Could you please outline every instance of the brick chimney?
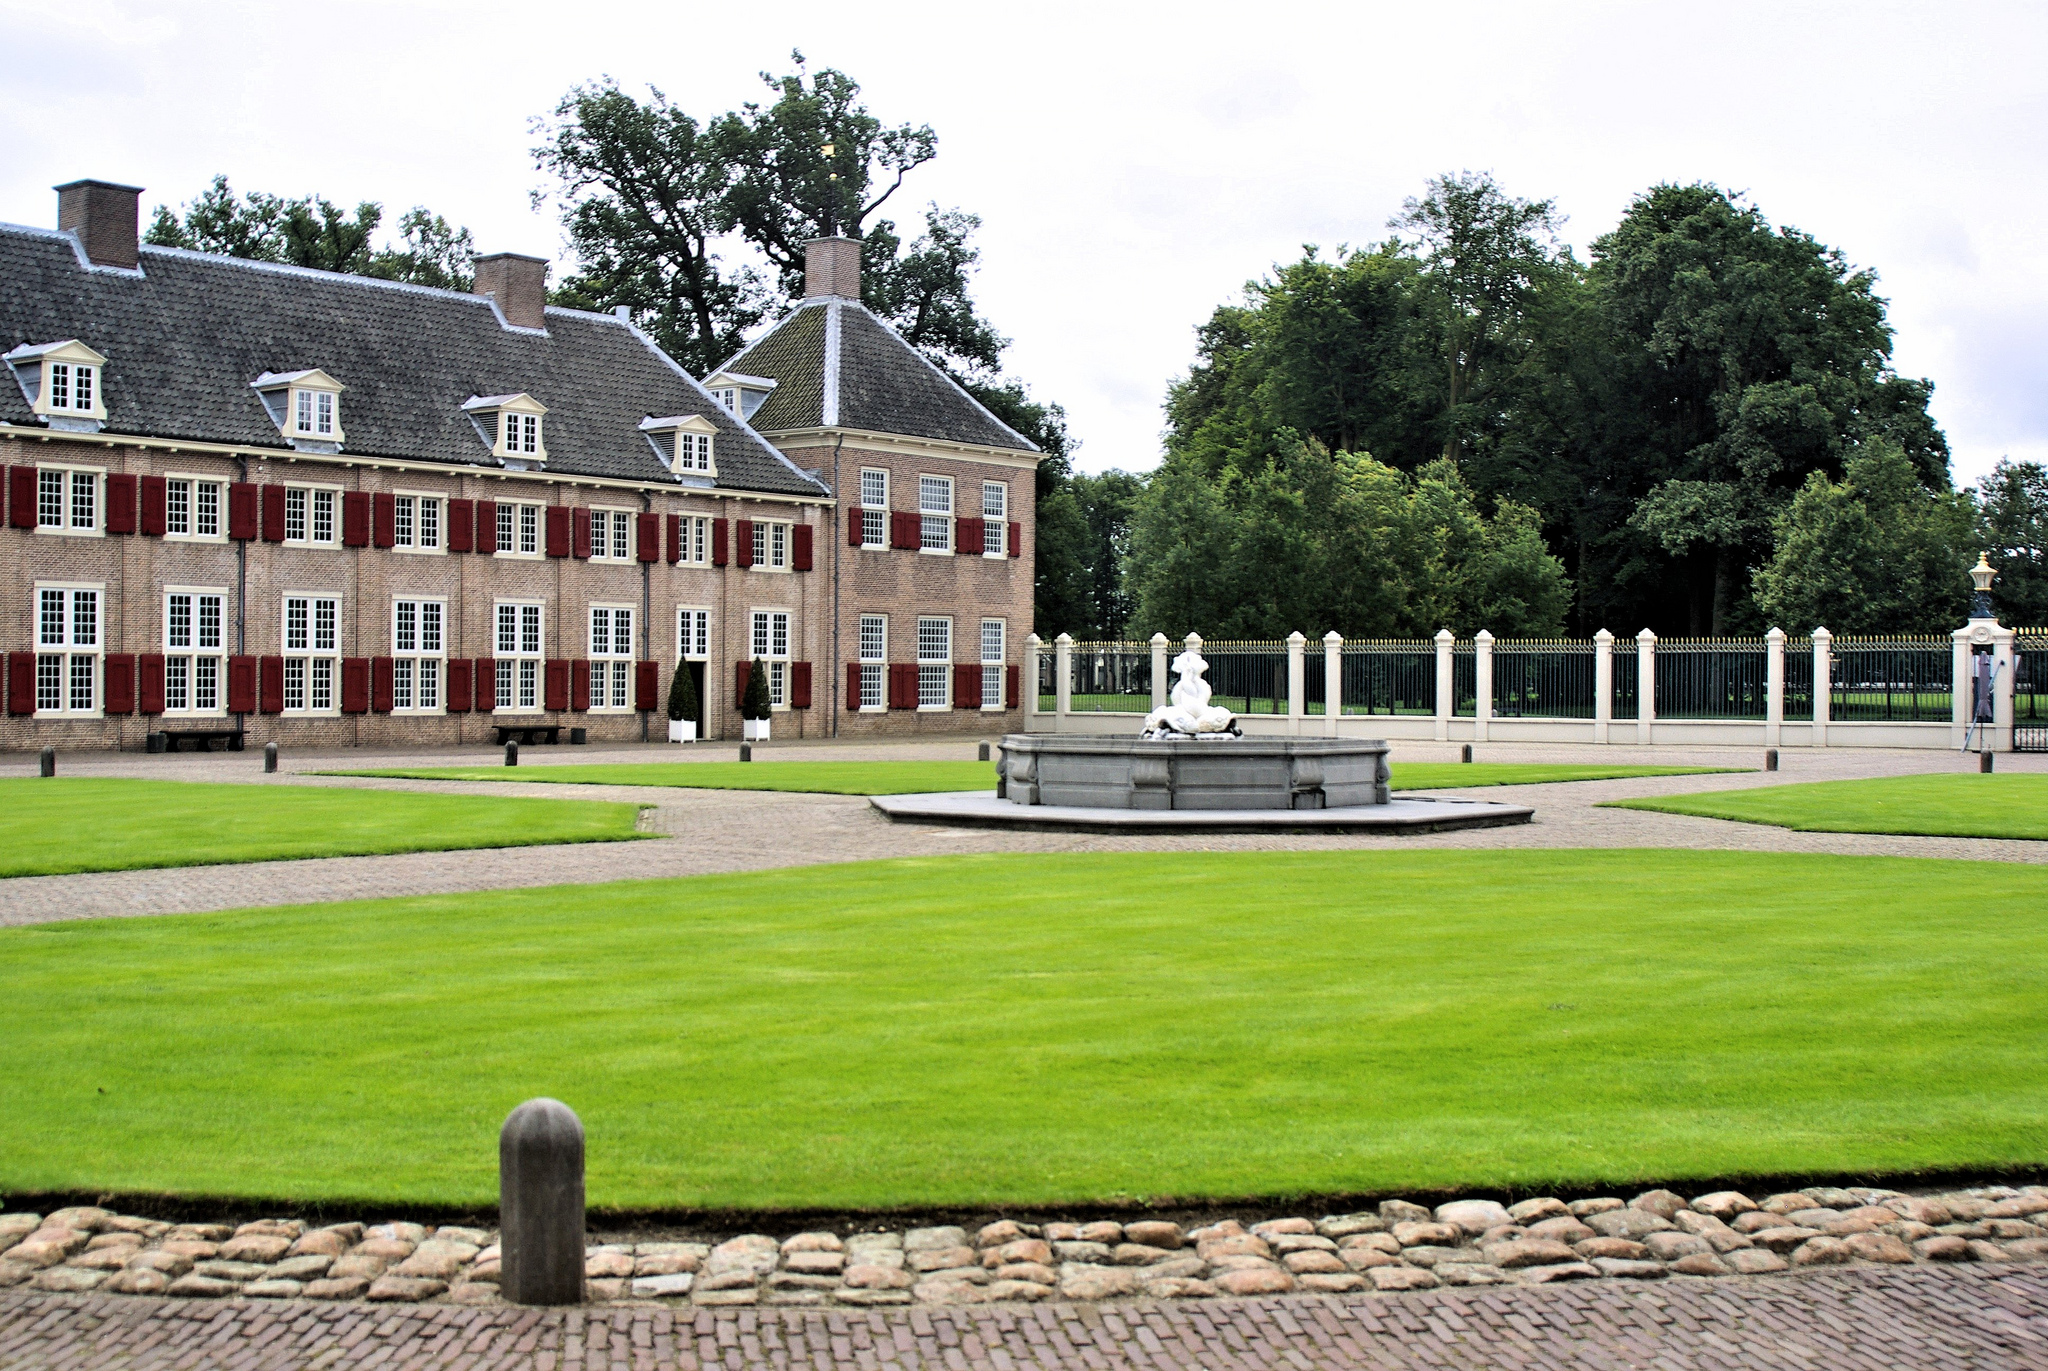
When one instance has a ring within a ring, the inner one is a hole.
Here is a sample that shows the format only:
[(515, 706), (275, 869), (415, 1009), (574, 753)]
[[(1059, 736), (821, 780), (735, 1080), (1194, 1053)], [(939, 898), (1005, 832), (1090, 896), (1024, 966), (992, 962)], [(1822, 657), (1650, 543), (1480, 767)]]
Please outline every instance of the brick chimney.
[(474, 294), (494, 297), (508, 324), (520, 328), (545, 329), (545, 282), (548, 264), (546, 259), (518, 254), (503, 253), (475, 258)]
[(843, 237), (814, 239), (806, 244), (805, 298), (834, 297), (859, 300), (861, 240)]
[(135, 269), (139, 264), (139, 199), (143, 188), (92, 180), (81, 180), (54, 187), (59, 195), (58, 230), (77, 233), (88, 260), (97, 265)]

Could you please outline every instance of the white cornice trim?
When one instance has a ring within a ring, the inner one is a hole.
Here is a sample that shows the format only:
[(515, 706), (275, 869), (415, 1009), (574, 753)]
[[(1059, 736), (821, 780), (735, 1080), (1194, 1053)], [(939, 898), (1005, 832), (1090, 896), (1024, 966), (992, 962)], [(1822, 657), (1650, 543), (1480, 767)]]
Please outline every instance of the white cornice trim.
[(830, 445), (836, 440), (842, 440), (847, 448), (904, 456), (942, 455), (958, 459), (1025, 470), (1034, 470), (1043, 459), (1043, 454), (944, 440), (829, 426), (804, 429), (774, 431), (765, 435), (784, 450)]

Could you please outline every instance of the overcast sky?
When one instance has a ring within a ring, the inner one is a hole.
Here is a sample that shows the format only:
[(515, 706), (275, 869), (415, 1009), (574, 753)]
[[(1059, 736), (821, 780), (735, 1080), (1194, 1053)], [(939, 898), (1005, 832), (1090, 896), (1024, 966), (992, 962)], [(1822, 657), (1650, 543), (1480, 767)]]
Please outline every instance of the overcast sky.
[(565, 256), (553, 207), (534, 213), (530, 123), (573, 85), (609, 74), (634, 90), (651, 83), (703, 117), (762, 96), (758, 72), (786, 70), (790, 48), (856, 76), (879, 117), (933, 125), (941, 152), (891, 203), (904, 224), (929, 200), (983, 216), (978, 300), (1012, 344), (1007, 369), (1068, 409), (1082, 468), (1148, 468), (1158, 460), (1165, 388), (1191, 362), (1194, 326), (1253, 277), (1310, 244), (1370, 243), (1431, 174), (1487, 168), (1514, 195), (1555, 198), (1579, 252), (1653, 182), (1706, 180), (1747, 192), (1773, 222), (1800, 227), (1881, 274), (1902, 373), (1928, 377), (1964, 483), (2004, 456), (2048, 460), (2048, 399), (2040, 382), (2048, 328), (2048, 110), (2048, 8), (2038, 4), (1852, 4), (1078, 5), (496, 3), (161, 4), (0, 0), (9, 59), (0, 70), (0, 220), (54, 225), (56, 182), (88, 176), (146, 185), (145, 206), (189, 200), (219, 171), (239, 188), (384, 202), (388, 219), (419, 203), (473, 229), (479, 248)]

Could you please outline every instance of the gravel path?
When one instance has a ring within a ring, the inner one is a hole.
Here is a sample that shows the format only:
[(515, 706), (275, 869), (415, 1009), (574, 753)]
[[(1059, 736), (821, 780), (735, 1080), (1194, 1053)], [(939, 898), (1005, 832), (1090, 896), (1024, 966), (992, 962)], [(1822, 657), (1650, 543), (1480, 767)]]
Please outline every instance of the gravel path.
[[(1419, 836), (1249, 834), (1204, 836), (1031, 833), (890, 823), (861, 797), (617, 786), (520, 784), (517, 794), (656, 805), (645, 826), (664, 837), (651, 841), (338, 858), (0, 880), (0, 925), (677, 876), (891, 857), (973, 852), (1344, 850), (1407, 848), (1641, 847), (1839, 853), (2048, 863), (2048, 842), (1808, 833), (1697, 817), (1596, 807), (1604, 800), (1815, 780), (1974, 769), (1975, 759), (1942, 751), (1785, 751), (1781, 771), (1436, 791), (1429, 793), (1532, 804), (1538, 817), (1527, 826)], [(489, 764), (500, 755), (470, 749), (435, 753), (355, 751), (289, 758), (289, 771), (265, 777), (260, 754), (80, 755), (63, 759), (62, 774), (380, 788), (505, 795), (505, 784), (323, 777), (305, 774), (319, 769)], [(1681, 765), (1757, 766), (1755, 751), (1482, 745), (1479, 760)], [(762, 748), (762, 756), (826, 760), (972, 759), (974, 739), (953, 742), (882, 745), (799, 744)], [(737, 749), (710, 744), (678, 758), (678, 749), (656, 746), (525, 751), (522, 769), (539, 773), (549, 762), (734, 761)], [(1456, 761), (1456, 745), (1398, 744), (1396, 761)], [(2001, 755), (2001, 769), (2048, 773), (2048, 756)], [(33, 757), (0, 759), (0, 776), (34, 774)]]

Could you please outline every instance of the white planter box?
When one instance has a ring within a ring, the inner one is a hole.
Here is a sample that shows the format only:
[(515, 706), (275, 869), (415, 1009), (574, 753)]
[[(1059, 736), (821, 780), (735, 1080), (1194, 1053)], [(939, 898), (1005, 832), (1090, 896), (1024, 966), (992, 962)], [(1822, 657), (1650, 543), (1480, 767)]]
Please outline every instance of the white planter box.
[(695, 742), (697, 735), (697, 723), (693, 720), (669, 720), (668, 725), (668, 740), (672, 743), (680, 743)]
[(743, 720), (743, 739), (747, 741), (769, 741), (772, 720), (767, 719), (759, 720)]

